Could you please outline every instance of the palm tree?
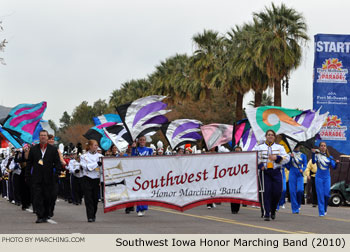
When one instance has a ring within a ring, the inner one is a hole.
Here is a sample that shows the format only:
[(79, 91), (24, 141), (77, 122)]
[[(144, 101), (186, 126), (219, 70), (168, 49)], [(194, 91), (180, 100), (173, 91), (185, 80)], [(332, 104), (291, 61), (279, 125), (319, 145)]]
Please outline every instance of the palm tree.
[(196, 49), (191, 59), (190, 66), (191, 71), (190, 73), (190, 77), (193, 82), (191, 83), (192, 87), (191, 93), (195, 99), (199, 99), (202, 100), (211, 98), (211, 93), (212, 89), (220, 86), (220, 73), (221, 69), (220, 60), (220, 56), (222, 48), (222, 39), (217, 32), (210, 30), (204, 30), (203, 34), (197, 34), (192, 38)]
[(307, 27), (303, 15), (292, 8), (285, 7), (287, 5), (276, 6), (272, 3), (271, 8), (265, 7), (265, 10), (261, 12), (253, 14), (255, 23), (257, 24), (258, 34), (255, 38), (254, 44), (255, 62), (261, 70), (267, 74), (274, 87), (274, 102), (275, 106), (281, 106), (281, 81), (289, 76), (290, 72), (301, 64), (302, 52), (301, 44), (306, 42), (310, 39), (307, 35)]
[(267, 89), (268, 85), (268, 78), (266, 74), (259, 69), (254, 60), (255, 54), (253, 50), (254, 46), (255, 37), (257, 36), (257, 26), (254, 24), (245, 24), (241, 27), (237, 26), (227, 33), (229, 37), (230, 45), (232, 46), (232, 50), (236, 53), (231, 62), (234, 66), (236, 75), (240, 77), (241, 81), (246, 89), (250, 88), (254, 90), (255, 94), (255, 106), (260, 106), (262, 98), (263, 91)]
[[(262, 95), (262, 100), (260, 105), (258, 106), (271, 106), (275, 105), (273, 103), (273, 97), (269, 95), (265, 92)], [(254, 107), (257, 107), (256, 104), (255, 100), (252, 100), (247, 104)]]
[(176, 54), (175, 56), (168, 58), (164, 61), (160, 63), (160, 65), (156, 66), (156, 70), (150, 75), (148, 77), (149, 81), (152, 85), (151, 91), (153, 94), (157, 94), (164, 95), (168, 96), (168, 103), (173, 104), (175, 100), (182, 100), (188, 98), (188, 91), (190, 83), (189, 72), (189, 62), (190, 58), (185, 54)]
[(123, 83), (120, 89), (117, 89), (113, 91), (110, 97), (109, 104), (110, 109), (111, 107), (115, 108), (117, 106), (128, 103), (145, 96), (150, 95), (151, 95), (151, 85), (147, 79), (139, 79), (137, 80), (133, 80)]

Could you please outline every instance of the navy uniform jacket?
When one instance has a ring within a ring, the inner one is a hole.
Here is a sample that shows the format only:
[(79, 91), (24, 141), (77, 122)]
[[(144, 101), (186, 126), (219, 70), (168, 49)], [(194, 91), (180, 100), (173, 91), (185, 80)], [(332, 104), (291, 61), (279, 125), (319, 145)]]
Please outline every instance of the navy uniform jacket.
[[(26, 169), (26, 173), (25, 174), (27, 178), (30, 177), (32, 183), (41, 183), (51, 185), (55, 184), (55, 178), (61, 171), (61, 165), (59, 155), (57, 149), (48, 143), (46, 151), (43, 158), (39, 143), (31, 148), (28, 157)], [(40, 161), (42, 158), (43, 163), (44, 164), (40, 164)]]

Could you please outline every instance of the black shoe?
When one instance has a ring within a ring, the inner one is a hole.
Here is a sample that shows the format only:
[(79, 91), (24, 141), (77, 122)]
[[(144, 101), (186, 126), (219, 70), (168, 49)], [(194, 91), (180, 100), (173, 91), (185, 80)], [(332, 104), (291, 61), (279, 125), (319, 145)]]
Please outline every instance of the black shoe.
[(126, 208), (125, 209), (125, 213), (128, 214), (132, 211), (134, 211), (134, 207), (128, 207)]
[(312, 207), (316, 207), (316, 205), (312, 205)]
[(47, 221), (47, 219), (45, 218), (38, 218), (36, 221), (36, 223), (46, 223)]
[(271, 213), (271, 218), (273, 221), (276, 217), (276, 214), (275, 213)]
[(238, 211), (232, 211), (232, 214), (238, 214)]
[(91, 217), (89, 220), (88, 218), (88, 222), (94, 222), (94, 221)]
[(264, 216), (264, 221), (270, 221), (270, 217), (266, 216), (265, 218)]

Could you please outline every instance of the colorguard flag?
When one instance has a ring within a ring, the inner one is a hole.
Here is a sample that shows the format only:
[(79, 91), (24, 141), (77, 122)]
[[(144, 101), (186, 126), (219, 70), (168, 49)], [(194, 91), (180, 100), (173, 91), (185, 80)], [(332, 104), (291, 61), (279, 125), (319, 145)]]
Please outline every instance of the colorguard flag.
[(89, 140), (91, 140), (92, 139), (97, 141), (99, 145), (102, 149), (107, 150), (112, 146), (112, 142), (105, 134), (104, 130), (99, 128), (95, 126), (94, 126), (90, 128), (83, 136)]
[(19, 139), (15, 139), (11, 134), (0, 126), (0, 135), (1, 135), (5, 138), (16, 148), (21, 148), (21, 142), (19, 142)]
[(241, 146), (243, 151), (250, 151), (254, 149), (254, 148), (257, 144), (257, 140), (251, 127), (250, 129), (246, 130), (243, 134), (241, 140)]
[(11, 110), (4, 123), (3, 128), (7, 131), (13, 136), (15, 136), (22, 141), (31, 144), (33, 139), (33, 135), (36, 127), (42, 118), (47, 106), (47, 102), (42, 102), (37, 104), (20, 104), (15, 107)]
[(256, 138), (248, 120), (249, 119), (243, 119), (235, 123), (234, 128), (233, 134), (234, 138), (234, 144), (232, 147), (232, 142), (231, 140), (228, 144), (233, 148), (236, 146), (240, 146), (241, 147), (243, 151), (251, 151), (256, 146), (257, 142)]
[(138, 99), (130, 103), (115, 107), (122, 120), (133, 141), (140, 135), (144, 135), (148, 133), (153, 131), (157, 131), (162, 125), (168, 122), (168, 119), (164, 115), (171, 110), (166, 110), (167, 104), (162, 102), (162, 100), (167, 97), (165, 96), (152, 95), (150, 96)]
[(116, 147), (117, 145), (118, 150), (123, 151), (127, 148), (128, 145), (132, 143), (130, 136), (124, 127), (123, 124), (119, 123), (105, 128), (103, 128), (99, 126), (95, 126), (89, 129), (83, 136), (89, 140), (92, 139), (96, 140), (101, 148), (105, 150), (108, 150), (112, 145), (113, 143)]
[(288, 109), (280, 107), (270, 106), (264, 106), (266, 107), (250, 108), (246, 109), (246, 113), (250, 124), (258, 141), (265, 139), (265, 132), (270, 129), (275, 131), (277, 135), (278, 134), (283, 134), (294, 135), (303, 133), (307, 129), (295, 121), (292, 117), (299, 115), (304, 111), (292, 109)]
[(93, 117), (93, 120), (96, 126), (89, 129), (83, 136), (90, 140), (93, 139), (97, 141), (102, 149), (107, 150), (114, 144), (121, 151), (125, 149), (129, 144), (122, 138), (115, 134), (115, 133), (119, 134), (121, 130), (126, 131), (122, 125), (120, 116), (116, 114), (105, 114), (97, 117)]
[(113, 143), (118, 149), (120, 151), (124, 152), (127, 148), (129, 144), (132, 144), (132, 140), (130, 136), (130, 135), (125, 128), (122, 123), (118, 123), (118, 124), (113, 125), (106, 128), (103, 128), (105, 133)]
[(227, 143), (232, 140), (233, 125), (221, 124), (214, 123), (214, 124), (205, 125), (200, 127), (204, 139), (207, 146), (208, 151), (209, 150), (216, 147), (217, 146)]
[(97, 117), (93, 117), (93, 120), (96, 126), (101, 125), (100, 129), (101, 128), (105, 128), (122, 122), (120, 116), (116, 114), (105, 114)]
[(178, 146), (184, 144), (192, 142), (195, 142), (203, 138), (202, 137), (198, 132), (200, 132), (200, 126), (203, 124), (200, 121), (191, 119), (178, 119), (163, 125), (161, 129), (163, 133), (170, 145), (173, 150)]
[(316, 111), (311, 110), (299, 111), (301, 110), (288, 109), (280, 107), (267, 106), (265, 107), (251, 108), (246, 110), (247, 117), (254, 133), (257, 142), (265, 140), (265, 132), (270, 129), (274, 130), (278, 134), (283, 134), (291, 149), (293, 150), (297, 143), (306, 141), (316, 136), (319, 132), (328, 115), (328, 112), (324, 114), (320, 114), (320, 110)]

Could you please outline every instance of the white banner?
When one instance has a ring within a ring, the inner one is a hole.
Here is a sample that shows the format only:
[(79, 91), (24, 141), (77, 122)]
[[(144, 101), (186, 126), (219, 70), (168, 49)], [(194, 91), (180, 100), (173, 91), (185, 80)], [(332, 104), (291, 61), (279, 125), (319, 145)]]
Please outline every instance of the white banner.
[(232, 153), (205, 154), (197, 155), (165, 156), (128, 157), (112, 158), (109, 157), (103, 158), (103, 169), (105, 185), (104, 196), (104, 204), (105, 212), (111, 211), (129, 206), (146, 204), (162, 206), (182, 211), (192, 208), (196, 206), (213, 202), (232, 202), (258, 205), (258, 197), (257, 160), (257, 152), (236, 152)]

